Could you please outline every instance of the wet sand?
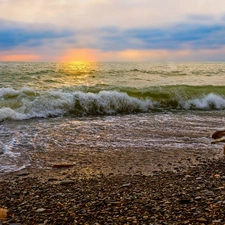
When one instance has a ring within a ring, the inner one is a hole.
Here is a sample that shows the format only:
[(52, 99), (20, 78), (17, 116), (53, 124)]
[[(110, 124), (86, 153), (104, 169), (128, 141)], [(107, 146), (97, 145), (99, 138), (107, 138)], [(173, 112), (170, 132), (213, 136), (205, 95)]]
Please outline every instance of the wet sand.
[[(212, 150), (206, 150), (204, 151), (196, 149), (195, 150), (177, 149), (178, 148), (152, 150), (148, 148), (110, 148), (108, 147), (107, 149), (99, 147), (95, 148), (94, 147), (80, 146), (76, 149), (72, 148), (68, 148), (67, 150), (59, 151), (59, 149), (43, 152), (36, 152), (31, 155), (31, 164), (26, 168), (16, 173), (29, 173), (41, 177), (45, 179), (49, 177), (60, 177), (62, 179), (67, 177), (71, 174), (76, 174), (83, 179), (83, 177), (88, 178), (100, 175), (137, 175), (141, 174), (147, 176), (149, 176), (158, 171), (168, 171), (177, 172), (187, 170), (194, 166), (209, 163), (210, 161), (220, 159), (223, 155), (222, 146), (224, 145), (220, 143), (213, 146), (216, 147)], [(65, 164), (72, 165), (67, 168), (65, 176), (60, 174), (58, 170), (53, 167), (58, 164)], [(14, 174), (14, 173), (1, 174), (6, 177)]]

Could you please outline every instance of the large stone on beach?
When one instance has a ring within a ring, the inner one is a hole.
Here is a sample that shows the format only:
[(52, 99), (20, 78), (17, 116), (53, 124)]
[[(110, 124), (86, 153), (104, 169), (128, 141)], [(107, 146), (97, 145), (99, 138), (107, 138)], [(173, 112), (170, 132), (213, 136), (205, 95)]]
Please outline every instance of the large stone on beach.
[(224, 135), (225, 137), (225, 130), (218, 130), (212, 134), (212, 138), (215, 139), (219, 139), (223, 137)]
[(225, 137), (221, 137), (223, 138), (219, 138), (211, 141), (211, 144), (214, 144), (220, 142), (225, 142)]
[(7, 216), (8, 210), (3, 208), (0, 208), (0, 219), (5, 219)]

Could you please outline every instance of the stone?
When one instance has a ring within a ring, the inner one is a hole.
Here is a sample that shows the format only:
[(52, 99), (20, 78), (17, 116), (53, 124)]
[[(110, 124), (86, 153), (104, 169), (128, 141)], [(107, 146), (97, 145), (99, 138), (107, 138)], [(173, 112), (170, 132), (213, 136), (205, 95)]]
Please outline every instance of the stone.
[(52, 177), (48, 178), (48, 181), (57, 181), (59, 179)]
[(201, 200), (201, 196), (197, 196), (196, 198), (195, 196), (195, 200)]
[(220, 186), (222, 187), (215, 188), (214, 190), (221, 190), (225, 188), (224, 186)]
[(180, 199), (179, 202), (181, 204), (186, 204), (191, 202), (191, 200), (189, 199)]
[(197, 218), (196, 221), (205, 223), (206, 222), (208, 221), (204, 218), (202, 217), (199, 218)]
[(8, 210), (4, 208), (0, 208), (0, 219), (5, 219), (7, 216)]
[(76, 182), (72, 180), (62, 180), (61, 182), (60, 180), (60, 185), (65, 185), (74, 184)]
[(220, 178), (220, 175), (219, 174), (215, 174), (214, 177), (216, 178)]
[(148, 220), (149, 217), (147, 216), (143, 216), (143, 220)]
[(213, 191), (205, 190), (204, 189), (203, 193), (208, 196), (210, 196), (214, 195), (214, 192)]
[(218, 220), (213, 220), (212, 223), (221, 223), (221, 219), (216, 219)]
[(65, 164), (67, 163), (63, 164), (65, 163), (61, 163), (59, 164), (55, 164), (51, 166), (54, 168), (67, 168), (72, 167), (75, 165), (73, 164)]
[(44, 208), (40, 208), (36, 210), (36, 212), (41, 213), (41, 212), (45, 212), (47, 210)]
[(19, 176), (26, 176), (30, 174), (29, 172), (20, 172), (15, 175)]
[(216, 131), (212, 134), (212, 138), (215, 139), (219, 139), (223, 137), (224, 135), (225, 137), (225, 130), (218, 130)]
[(123, 184), (122, 187), (128, 187), (132, 184), (130, 183), (126, 183), (128, 184)]

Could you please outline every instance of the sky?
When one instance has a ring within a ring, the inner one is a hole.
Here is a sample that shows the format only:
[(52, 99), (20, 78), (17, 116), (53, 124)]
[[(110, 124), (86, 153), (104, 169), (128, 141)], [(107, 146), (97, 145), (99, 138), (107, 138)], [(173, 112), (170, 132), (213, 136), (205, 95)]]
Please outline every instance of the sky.
[(121, 61), (143, 61), (162, 62), (193, 61), (225, 61), (225, 7), (224, 0), (103, 0), (0, 0), (0, 61)]

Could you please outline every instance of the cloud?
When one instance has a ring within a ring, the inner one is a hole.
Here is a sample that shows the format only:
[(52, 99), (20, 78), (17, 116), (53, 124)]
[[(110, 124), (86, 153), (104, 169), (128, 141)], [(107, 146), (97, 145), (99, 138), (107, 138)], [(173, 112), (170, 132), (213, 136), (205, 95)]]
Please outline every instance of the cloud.
[(214, 1), (210, 0), (191, 0), (187, 1), (173, 0), (138, 0), (131, 0), (127, 1), (115, 0), (111, 1), (107, 0), (40, 0), (36, 1), (32, 0), (8, 0), (0, 3), (1, 11), (0, 18), (10, 20), (21, 22), (36, 23), (51, 24), (51, 25), (65, 28), (88, 29), (99, 28), (107, 26), (114, 26), (122, 28), (143, 27), (151, 27), (166, 26), (170, 24), (186, 22), (189, 15), (198, 15), (199, 17), (206, 15), (211, 18), (213, 22), (220, 19), (221, 15), (225, 13), (224, 2), (223, 0), (218, 0)]
[[(225, 15), (224, 0), (219, 0), (215, 1), (209, 0), (192, 0), (186, 1), (174, 0), (160, 1), (150, 0), (132, 0), (126, 1), (116, 0), (112, 1), (108, 0), (50, 0), (46, 1), (42, 0), (37, 1), (29, 0), (0, 0), (0, 6), (1, 10), (0, 19), (0, 55), (11, 56), (15, 58), (30, 56), (34, 59), (37, 57), (42, 60), (57, 60), (64, 57), (65, 59), (76, 58), (79, 53), (81, 58), (89, 56), (90, 60), (98, 58), (103, 59), (115, 57), (115, 60), (124, 58), (129, 59), (141, 59), (140, 52), (147, 58), (157, 58), (158, 54), (163, 56), (174, 55), (175, 58), (184, 53), (194, 56), (193, 51), (202, 52), (206, 50), (216, 50), (223, 49), (225, 45), (225, 41), (224, 37), (225, 33)], [(176, 50), (179, 54), (175, 54)]]
[(150, 50), (130, 49), (114, 51), (102, 51), (98, 49), (72, 49), (66, 52), (62, 55), (57, 58), (56, 61), (97, 61), (138, 61), (167, 62), (200, 61), (218, 61), (225, 60), (225, 47), (216, 50), (214, 49), (207, 49), (193, 50), (189, 49), (183, 50), (168, 50), (162, 49)]
[(102, 45), (102, 49), (109, 50), (114, 50), (135, 49), (178, 49), (189, 48), (194, 49), (198, 48), (202, 49), (219, 48), (225, 45), (225, 26), (220, 24), (211, 25), (191, 24), (176, 24), (170, 27), (156, 28), (137, 28), (122, 30), (117, 29), (117, 31), (114, 27), (114, 33), (109, 30), (103, 30), (101, 38)]
[(48, 40), (50, 43), (52, 39), (57, 39), (69, 37), (72, 35), (72, 31), (55, 29), (53, 28), (43, 27), (37, 24), (32, 26), (28, 24), (15, 22), (10, 21), (0, 20), (0, 50), (7, 50), (12, 49), (19, 46), (30, 47), (35, 47), (43, 45), (43, 42), (47, 40)]
[[(12, 50), (16, 50), (1, 57), (1, 59), (25, 59), (28, 55), (32, 56), (31, 60), (38, 59), (45, 61), (74, 60), (82, 60), (86, 59), (92, 61), (112, 59), (112, 55), (116, 59), (143, 60), (143, 55), (148, 59), (156, 59), (160, 58), (164, 60), (165, 56), (169, 57), (173, 55), (176, 59), (178, 54), (175, 54), (174, 51), (183, 52), (187, 52), (194, 57), (193, 51), (210, 50), (224, 48), (225, 44), (225, 26), (222, 24), (213, 24), (179, 23), (164, 27), (146, 27), (122, 29), (122, 28), (113, 26), (103, 27), (98, 29), (68, 30), (64, 30), (40, 24), (35, 24), (31, 27), (29, 24), (0, 20), (0, 51)], [(182, 58), (189, 59), (186, 56)], [(142, 52), (142, 56), (139, 53)]]
[(40, 56), (32, 54), (23, 54), (21, 53), (17, 54), (12, 54), (14, 53), (10, 54), (9, 51), (6, 55), (2, 54), (1, 56), (0, 54), (0, 61), (36, 61), (40, 60)]

